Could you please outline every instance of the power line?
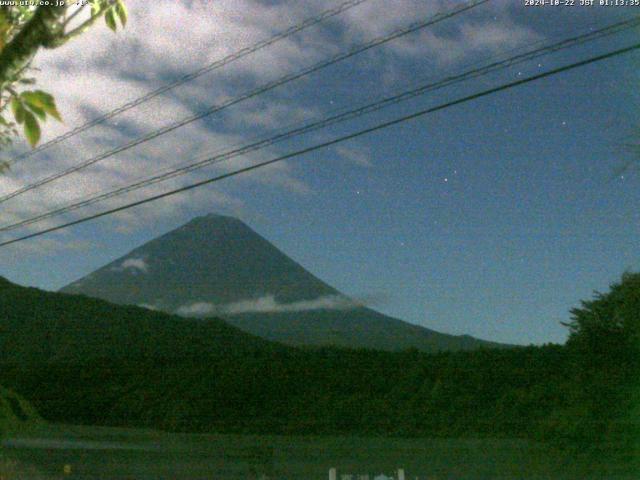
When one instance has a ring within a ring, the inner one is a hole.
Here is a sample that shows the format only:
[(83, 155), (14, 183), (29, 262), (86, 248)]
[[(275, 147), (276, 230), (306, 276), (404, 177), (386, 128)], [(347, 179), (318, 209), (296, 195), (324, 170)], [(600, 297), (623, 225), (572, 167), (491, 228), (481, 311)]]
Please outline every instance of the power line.
[(38, 147), (17, 156), (8, 163), (12, 164), (34, 155), (66, 140), (99, 124), (148, 101), (181, 85), (220, 68), (278, 42), (330, 18), (338, 15), (369, 0), (349, 0), (333, 8), (323, 11), (318, 15), (307, 19), (302, 22), (257, 43), (251, 46), (243, 48), (175, 80), (126, 103), (108, 112), (42, 144)]
[(0, 243), (1, 247), (36, 237), (128, 209), (187, 191), (228, 178), (318, 150), (414, 119), (448, 108), (515, 87), (570, 70), (640, 49), (640, 42), (636, 44), (584, 60), (492, 88), (407, 115), (340, 137), (262, 162), (169, 191), (85, 217), (63, 224)]
[(631, 19), (615, 23), (596, 30), (556, 42), (552, 42), (537, 48), (455, 75), (402, 92), (363, 106), (322, 119), (246, 145), (241, 146), (165, 172), (104, 193), (89, 196), (83, 200), (66, 205), (25, 220), (0, 227), (0, 232), (6, 232), (84, 207), (191, 172), (209, 165), (222, 162), (272, 145), (278, 142), (383, 109), (389, 106), (472, 78), (476, 78), (535, 58), (618, 33), (640, 25), (640, 15)]
[(0, 232), (6, 232), (109, 199), (188, 173), (215, 163), (219, 163), (272, 145), (278, 142), (367, 114), (432, 91), (474, 78), (555, 52), (621, 32), (640, 25), (640, 15), (631, 19), (609, 25), (605, 27), (557, 42), (550, 43), (541, 47), (521, 53), (499, 61), (493, 62), (480, 68), (472, 69), (457, 75), (449, 76), (441, 80), (393, 95), (355, 109), (331, 116), (240, 147), (229, 150), (177, 168), (170, 169), (164, 172), (119, 188), (96, 195), (90, 195), (83, 200), (66, 205), (25, 220), (0, 227)]
[(375, 38), (346, 52), (338, 54), (295, 73), (287, 75), (219, 105), (213, 105), (204, 111), (168, 125), (130, 142), (86, 160), (77, 165), (39, 180), (0, 197), (0, 203), (5, 202), (22, 194), (81, 170), (112, 156), (182, 127), (246, 100), (257, 96), (290, 82), (301, 78), (317, 71), (400, 37), (435, 24), (486, 3), (491, 0), (473, 0), (446, 12), (437, 14), (424, 21), (413, 23), (409, 26), (397, 29), (387, 35)]

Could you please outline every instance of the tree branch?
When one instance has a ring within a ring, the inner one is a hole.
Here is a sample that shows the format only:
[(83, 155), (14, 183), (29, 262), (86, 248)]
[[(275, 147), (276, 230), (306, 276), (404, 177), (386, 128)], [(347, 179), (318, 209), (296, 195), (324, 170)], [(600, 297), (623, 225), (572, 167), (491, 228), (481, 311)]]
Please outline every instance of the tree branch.
[(28, 65), (40, 47), (50, 47), (59, 33), (57, 29), (59, 19), (64, 15), (67, 7), (39, 6), (31, 18), (0, 53), (0, 89), (4, 89), (5, 85), (13, 80), (19, 71)]
[(94, 14), (80, 25), (69, 32), (58, 36), (53, 40), (51, 44), (48, 48), (55, 48), (60, 46), (72, 39), (82, 34), (90, 28), (94, 24), (96, 20), (102, 16), (104, 12), (111, 6), (107, 4), (101, 8), (98, 12)]
[(85, 3), (79, 7), (67, 18), (65, 20), (63, 24), (63, 28), (65, 28), (77, 15), (83, 11), (88, 4)]

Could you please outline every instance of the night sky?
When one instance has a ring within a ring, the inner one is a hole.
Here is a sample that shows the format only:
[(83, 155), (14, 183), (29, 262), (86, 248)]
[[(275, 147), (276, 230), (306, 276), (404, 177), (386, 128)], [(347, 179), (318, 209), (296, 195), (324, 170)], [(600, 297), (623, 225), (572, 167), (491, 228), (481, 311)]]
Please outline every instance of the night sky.
[[(640, 53), (630, 53), (447, 109), (244, 176), (240, 176), (120, 214), (0, 249), (0, 274), (20, 284), (55, 290), (196, 216), (212, 212), (237, 216), (314, 274), (346, 294), (368, 299), (375, 310), (443, 332), (521, 344), (565, 341), (569, 310), (597, 290), (603, 291), (626, 270), (640, 270), (640, 162), (640, 155), (629, 145), (640, 141), (638, 114), (638, 71)], [(495, 1), (290, 84), (1, 205), (3, 225), (189, 161), (203, 154), (241, 144), (340, 111), (519, 52), (538, 44), (577, 35), (640, 14), (640, 7), (525, 7), (522, 2)], [(39, 86), (55, 95), (66, 123), (47, 125), (45, 140), (237, 49), (253, 43), (338, 3), (228, 1), (220, 2), (129, 2), (132, 17), (125, 31), (114, 35), (101, 24), (74, 44), (37, 56)], [(458, 3), (408, 0), (370, 0), (339, 17), (181, 87), (109, 123), (19, 163), (0, 180), (2, 194), (173, 121), (416, 20), (447, 9)], [(440, 90), (373, 114), (283, 143), (258, 154), (206, 169), (73, 214), (1, 236), (7, 239), (297, 149), (507, 82), (638, 42), (637, 29)], [(14, 152), (27, 150), (19, 141)]]

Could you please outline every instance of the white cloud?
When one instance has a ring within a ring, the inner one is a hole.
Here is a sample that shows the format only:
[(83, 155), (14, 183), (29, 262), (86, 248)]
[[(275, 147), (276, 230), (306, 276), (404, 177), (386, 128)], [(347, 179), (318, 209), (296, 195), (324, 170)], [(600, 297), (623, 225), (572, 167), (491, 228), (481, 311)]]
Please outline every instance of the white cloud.
[(510, 21), (505, 21), (501, 23), (493, 22), (475, 23), (467, 22), (463, 23), (460, 29), (461, 36), (468, 46), (476, 50), (487, 50), (495, 52), (500, 50), (505, 47), (517, 45), (521, 45), (541, 39), (541, 36), (529, 28), (518, 25)]
[[(54, 94), (66, 123), (48, 122), (43, 134), (45, 141), (183, 75), (276, 33), (320, 11), (336, 5), (337, 1), (325, 0), (268, 3), (251, 0), (189, 1), (161, 0), (152, 4), (138, 0), (129, 0), (130, 23), (115, 35), (102, 24), (60, 49), (40, 52), (36, 58), (38, 86)], [(282, 41), (219, 70), (207, 74), (53, 148), (15, 165), (11, 174), (0, 176), (0, 195), (74, 165), (97, 154), (246, 91), (358, 43), (456, 5), (453, 1), (371, 0), (331, 20), (332, 30), (319, 26)], [(312, 77), (260, 97), (259, 101), (243, 103), (207, 122), (199, 121), (117, 155), (84, 170), (3, 204), (3, 224), (7, 224), (183, 164), (213, 150), (218, 151), (247, 142), (253, 136), (293, 123), (321, 117), (324, 108), (311, 104), (304, 92), (305, 85), (314, 86)], [(464, 15), (464, 22), (442, 22), (446, 29), (429, 29), (368, 52), (365, 61), (356, 56), (349, 62), (376, 78), (395, 78), (401, 84), (408, 75), (399, 65), (405, 61), (452, 63), (474, 53), (504, 48), (535, 38), (535, 33), (515, 23), (508, 15), (507, 1), (491, 9), (479, 8)], [(244, 208), (243, 201), (213, 185), (163, 200), (162, 208), (149, 205), (118, 214), (112, 221), (113, 227), (125, 232), (205, 206), (211, 209)], [(289, 150), (271, 148), (198, 171), (74, 213), (72, 219), (172, 189), (194, 181), (273, 158)], [(299, 194), (314, 193), (297, 167), (285, 162), (236, 178), (238, 183), (259, 184)], [(368, 165), (367, 154), (348, 147), (339, 147), (338, 154), (356, 163)], [(29, 227), (28, 231), (52, 226), (62, 222), (52, 219)]]
[(144, 259), (140, 258), (131, 258), (126, 260), (120, 265), (124, 269), (136, 269), (146, 273), (148, 270), (148, 265)]
[(229, 315), (234, 315), (246, 313), (268, 313), (299, 312), (317, 310), (349, 310), (363, 306), (355, 301), (341, 295), (329, 295), (310, 300), (305, 300), (288, 303), (281, 303), (277, 301), (273, 295), (266, 295), (256, 299), (248, 299), (222, 305), (205, 302), (197, 302), (180, 307), (176, 310), (176, 314), (186, 316)]
[(187, 305), (178, 308), (175, 313), (179, 315), (186, 316), (204, 316), (214, 314), (220, 311), (214, 304), (205, 302), (198, 302)]
[(373, 165), (370, 159), (370, 155), (367, 148), (363, 146), (359, 146), (355, 147), (339, 145), (335, 149), (336, 154), (343, 159), (356, 165), (364, 167), (372, 167)]
[(144, 273), (148, 273), (149, 266), (145, 259), (141, 258), (128, 258), (123, 261), (120, 265), (111, 267), (111, 270), (116, 271), (130, 270), (134, 273), (140, 272)]

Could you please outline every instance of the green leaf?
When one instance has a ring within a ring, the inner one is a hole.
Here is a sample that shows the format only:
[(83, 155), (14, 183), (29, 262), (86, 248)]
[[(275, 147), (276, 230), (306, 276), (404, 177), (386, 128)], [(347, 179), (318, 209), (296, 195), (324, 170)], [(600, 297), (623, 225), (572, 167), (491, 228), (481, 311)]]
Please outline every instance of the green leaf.
[(24, 106), (18, 97), (14, 97), (11, 102), (11, 106), (14, 117), (17, 123), (20, 124), (24, 122), (25, 112)]
[(22, 100), (29, 106), (35, 106), (41, 108), (43, 108), (44, 103), (46, 98), (41, 94), (45, 92), (37, 91), (29, 91), (27, 92), (23, 92), (21, 95)]
[(100, 2), (97, 0), (93, 0), (91, 3), (91, 15), (94, 16), (95, 16), (100, 12), (101, 8), (101, 2)]
[(53, 117), (58, 121), (61, 122), (63, 121), (56, 107), (55, 103), (51, 104), (53, 105), (47, 105), (43, 108), (46, 113)]
[(27, 108), (32, 112), (38, 116), (42, 121), (46, 121), (46, 112), (41, 108), (37, 106), (33, 105), (27, 105)]
[(117, 28), (115, 18), (114, 11), (113, 9), (109, 9), (105, 14), (105, 20), (106, 24), (111, 30), (115, 32)]
[(123, 0), (118, 0), (115, 6), (115, 10), (117, 15), (118, 15), (120, 22), (123, 28), (125, 27), (127, 22), (128, 16), (128, 11), (126, 6)]
[(21, 96), (30, 109), (40, 116), (39, 112), (34, 109), (40, 110), (60, 121), (62, 120), (56, 106), (55, 101), (53, 96), (41, 90), (37, 90), (35, 91), (23, 92)]
[(31, 112), (25, 111), (25, 115), (24, 120), (25, 121), (24, 130), (25, 135), (28, 141), (32, 147), (35, 147), (40, 139), (41, 133), (40, 127), (36, 118)]

